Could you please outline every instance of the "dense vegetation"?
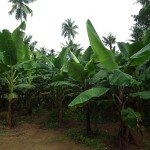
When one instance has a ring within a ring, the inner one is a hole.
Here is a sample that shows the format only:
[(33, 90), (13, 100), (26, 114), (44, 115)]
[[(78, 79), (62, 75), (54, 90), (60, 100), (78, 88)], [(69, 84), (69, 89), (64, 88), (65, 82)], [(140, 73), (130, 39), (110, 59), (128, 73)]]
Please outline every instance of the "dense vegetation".
[[(88, 48), (83, 53), (81, 48), (73, 42), (78, 27), (69, 19), (65, 21), (62, 25), (63, 30), (62, 35), (68, 38), (67, 45), (63, 47), (61, 52), (57, 55), (52, 51), (48, 54), (42, 52), (42, 51), (31, 49), (31, 45), (26, 41), (25, 32), (26, 25), (24, 21), (22, 22), (22, 17), (20, 17), (22, 23), (12, 32), (5, 29), (0, 32), (0, 121), (2, 121), (3, 115), (7, 109), (7, 118), (6, 125), (11, 129), (15, 124), (15, 119), (13, 116), (14, 112), (24, 113), (24, 115), (32, 115), (34, 109), (46, 109), (51, 112), (49, 123), (53, 122), (57, 122), (59, 126), (62, 126), (67, 112), (78, 111), (78, 113), (72, 113), (69, 118), (74, 119), (76, 115), (79, 116), (80, 112), (85, 114), (81, 120), (86, 122), (86, 136), (90, 138), (94, 135), (93, 129), (91, 125), (95, 123), (95, 129), (97, 129), (97, 124), (100, 123), (100, 116), (104, 121), (107, 117), (114, 122), (119, 122), (118, 139), (118, 146), (120, 150), (126, 150), (130, 140), (131, 143), (137, 144), (133, 136), (133, 131), (139, 131), (142, 135), (143, 129), (143, 125), (149, 125), (150, 118), (150, 114), (148, 110), (150, 95), (150, 30), (147, 30), (142, 37), (131, 44), (123, 42), (118, 43), (118, 50), (114, 49), (112, 46), (116, 41), (115, 37), (110, 34), (107, 38), (103, 36), (104, 42), (110, 49), (106, 49), (89, 19), (86, 23), (88, 36), (90, 43)], [(69, 33), (65, 30), (69, 25), (74, 28)], [(106, 112), (110, 112), (108, 114), (103, 116)]]

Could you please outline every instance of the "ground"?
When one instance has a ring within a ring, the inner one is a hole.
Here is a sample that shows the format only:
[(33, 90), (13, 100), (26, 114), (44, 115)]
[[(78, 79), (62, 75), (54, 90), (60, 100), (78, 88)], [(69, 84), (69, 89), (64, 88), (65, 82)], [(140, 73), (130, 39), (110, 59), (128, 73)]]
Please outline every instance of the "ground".
[[(66, 126), (65, 127), (49, 129), (41, 127), (40, 122), (44, 121), (45, 117), (42, 117), (45, 115), (34, 115), (36, 116), (29, 117), (25, 116), (25, 119), (23, 118), (20, 119), (23, 120), (16, 124), (14, 128), (13, 129), (9, 129), (3, 126), (0, 126), (0, 150), (90, 150), (90, 148), (87, 148), (79, 144), (78, 144), (64, 135), (64, 133), (68, 128), (75, 127), (79, 127), (79, 124), (78, 124), (74, 122), (67, 122), (62, 126)], [(118, 125), (116, 123), (112, 123), (110, 124), (106, 124), (100, 125), (100, 132), (104, 133), (101, 141), (105, 143), (105, 144), (109, 146), (109, 150), (116, 150), (116, 147), (113, 145), (117, 145), (117, 141), (115, 144), (117, 132)], [(132, 145), (127, 149), (130, 150), (150, 150), (150, 134), (146, 132), (144, 132), (144, 138), (141, 137), (139, 133), (134, 135), (139, 145), (139, 149), (137, 146)]]
[(63, 130), (59, 129), (40, 129), (39, 126), (38, 126), (34, 124), (24, 123), (23, 124), (16, 127), (16, 128), (9, 130), (10, 129), (1, 130), (4, 131), (0, 133), (0, 150), (88, 150), (82, 146), (78, 144), (77, 144), (69, 139), (63, 134)]

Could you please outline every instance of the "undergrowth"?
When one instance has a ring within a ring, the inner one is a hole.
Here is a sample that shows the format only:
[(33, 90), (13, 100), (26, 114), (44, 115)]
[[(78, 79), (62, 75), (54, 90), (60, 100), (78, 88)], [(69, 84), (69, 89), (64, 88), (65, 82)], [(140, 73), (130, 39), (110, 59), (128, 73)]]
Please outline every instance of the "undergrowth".
[(108, 150), (108, 146), (107, 148), (106, 145), (102, 143), (100, 143), (100, 139), (101, 141), (100, 137), (96, 136), (90, 137), (92, 138), (87, 137), (84, 130), (80, 128), (72, 128), (74, 129), (70, 129), (67, 131), (65, 133), (66, 136), (72, 139), (78, 143), (79, 143), (87, 147), (89, 147), (95, 150)]

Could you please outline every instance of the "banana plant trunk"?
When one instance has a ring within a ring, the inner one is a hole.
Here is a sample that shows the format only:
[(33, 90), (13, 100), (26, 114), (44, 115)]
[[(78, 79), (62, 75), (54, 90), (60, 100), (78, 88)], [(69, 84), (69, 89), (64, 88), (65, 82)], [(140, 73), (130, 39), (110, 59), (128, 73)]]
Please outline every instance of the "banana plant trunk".
[(117, 94), (115, 95), (116, 99), (116, 104), (118, 108), (119, 114), (120, 114), (119, 117), (120, 126), (119, 129), (119, 150), (126, 150), (128, 145), (129, 139), (129, 130), (127, 126), (125, 124), (122, 117), (121, 113), (122, 109), (124, 109), (125, 104), (126, 102), (124, 94), (125, 90), (124, 87), (120, 87), (118, 88), (119, 92), (118, 90), (118, 96)]
[(12, 128), (13, 124), (12, 126), (12, 102), (13, 101), (9, 100), (8, 108), (7, 117), (7, 124), (8, 128)]
[(32, 114), (32, 96), (31, 92), (27, 92), (27, 103), (26, 101), (27, 109), (27, 113), (30, 117)]
[(58, 103), (59, 107), (58, 105), (59, 109), (59, 123), (61, 126), (63, 119), (63, 96), (60, 96), (59, 99), (59, 103), (58, 101), (59, 105)]
[(32, 107), (31, 100), (31, 96), (28, 96), (27, 103), (27, 113), (30, 117), (32, 114)]
[(129, 138), (129, 131), (128, 127), (127, 127), (122, 119), (123, 118), (120, 118), (120, 122), (119, 137), (119, 150), (126, 150), (128, 146)]
[(90, 137), (92, 133), (91, 126), (91, 114), (90, 107), (88, 104), (86, 107), (86, 133), (88, 137)]

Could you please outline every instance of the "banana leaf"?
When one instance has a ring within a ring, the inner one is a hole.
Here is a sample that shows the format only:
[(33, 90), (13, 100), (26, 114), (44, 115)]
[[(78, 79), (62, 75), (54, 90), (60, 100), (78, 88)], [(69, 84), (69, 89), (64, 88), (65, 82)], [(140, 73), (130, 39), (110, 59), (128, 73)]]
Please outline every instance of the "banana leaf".
[(108, 92), (109, 88), (101, 87), (97, 88), (92, 88), (83, 92), (74, 99), (69, 105), (69, 107), (78, 107), (78, 106), (80, 107), (84, 105), (93, 100), (93, 98), (102, 96), (103, 95), (107, 92)]
[(35, 86), (30, 84), (19, 84), (15, 86), (15, 89), (18, 90), (30, 90), (35, 88)]
[(23, 42), (25, 34), (24, 30), (26, 29), (26, 25), (25, 22), (22, 22), (13, 32), (11, 35), (12, 35), (13, 42), (15, 45), (17, 52), (17, 62), (20, 63), (24, 61), (24, 59), (23, 58), (26, 53), (26, 50), (24, 46), (24, 42)]
[(64, 86), (74, 87), (78, 86), (67, 81), (57, 81), (55, 82), (54, 82), (48, 85), (49, 86), (55, 86), (53, 87)]
[(121, 112), (121, 116), (122, 116), (124, 121), (129, 128), (132, 129), (136, 129), (138, 124), (138, 121), (141, 121), (141, 117), (140, 113), (134, 111), (132, 108), (128, 107), (127, 109), (122, 109)]
[(88, 71), (88, 77), (93, 77), (91, 76), (95, 75), (96, 71), (96, 67), (97, 68), (94, 62), (94, 59), (92, 57), (87, 63), (85, 67), (83, 68)]
[(99, 82), (101, 80), (105, 78), (107, 78), (108, 74), (109, 73), (105, 70), (101, 70), (93, 76), (90, 80), (90, 82), (89, 80), (90, 84), (94, 84)]
[(123, 59), (128, 60), (129, 60), (129, 53), (128, 48), (129, 50), (129, 44), (128, 43), (118, 42), (118, 46), (121, 52), (121, 54), (123, 58)]
[(80, 63), (76, 56), (75, 56), (73, 52), (70, 51), (71, 56), (74, 61), (74, 62), (79, 63)]
[(12, 66), (16, 64), (17, 62), (17, 50), (13, 41), (11, 34), (8, 30), (2, 30), (4, 31), (0, 32), (0, 52), (3, 52), (3, 56), (4, 56), (3, 60), (6, 65), (8, 65)]
[(118, 64), (115, 62), (115, 58), (113, 52), (109, 50), (106, 48), (105, 47), (101, 41), (92, 24), (89, 19), (87, 22), (87, 30), (90, 43), (91, 46), (94, 52), (99, 60), (103, 66), (105, 68), (109, 71), (111, 71), (118, 68)]
[(150, 91), (142, 91), (144, 92), (131, 93), (130, 96), (133, 97), (140, 97), (142, 99), (150, 99)]
[(134, 79), (133, 78), (131, 75), (124, 73), (118, 69), (116, 69), (115, 71), (114, 69), (113, 75), (112, 73), (109, 77), (109, 81), (111, 85), (124, 86), (128, 86), (126, 87), (131, 86), (135, 84), (140, 84)]
[(69, 65), (68, 71), (68, 75), (75, 80), (79, 82), (84, 82), (84, 81), (87, 77), (88, 73), (85, 69), (84, 71), (84, 68), (81, 64), (73, 62), (72, 61)]
[(130, 57), (131, 61), (130, 65), (133, 66), (138, 66), (145, 62), (146, 61), (150, 59), (150, 43), (144, 47), (139, 51)]

